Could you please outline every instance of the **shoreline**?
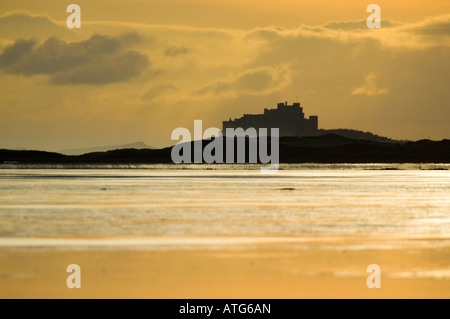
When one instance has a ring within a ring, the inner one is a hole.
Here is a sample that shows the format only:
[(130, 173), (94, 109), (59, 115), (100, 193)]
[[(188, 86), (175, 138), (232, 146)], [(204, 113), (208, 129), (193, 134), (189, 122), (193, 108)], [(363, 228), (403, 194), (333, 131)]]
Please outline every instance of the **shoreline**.
[[(259, 246), (281, 245), (290, 249), (306, 250), (310, 249), (323, 250), (364, 250), (369, 249), (378, 250), (411, 249), (446, 247), (450, 248), (450, 237), (442, 235), (431, 236), (379, 235), (366, 236), (358, 235), (330, 235), (288, 236), (254, 236), (250, 235), (210, 236), (120, 236), (110, 237), (106, 236), (78, 237), (71, 236), (65, 237), (0, 237), (0, 250), (19, 249), (30, 251), (36, 249), (45, 251), (59, 249), (69, 251), (76, 249), (81, 251), (91, 249), (95, 250), (110, 249), (119, 251), (152, 250), (197, 249), (209, 250), (222, 249), (229, 250)], [(437, 245), (440, 241), (441, 245)]]
[[(102, 163), (97, 164), (93, 163), (76, 163), (72, 164), (42, 163), (10, 163), (6, 164), (0, 162), (0, 170), (47, 170), (63, 169), (70, 170), (82, 170), (101, 169), (110, 170), (133, 169), (140, 169), (153, 170), (164, 169), (172, 171), (203, 171), (207, 172), (214, 171), (228, 171), (232, 170), (239, 171), (260, 171), (262, 165), (249, 163), (239, 164), (215, 163), (211, 164), (201, 163), (183, 164), (167, 163), (163, 164), (159, 163), (123, 163), (125, 164), (115, 163), (108, 164)], [(314, 170), (346, 170), (383, 171), (429, 170), (445, 171), (450, 170), (450, 163), (439, 162), (433, 163), (429, 162), (417, 163), (410, 162), (404, 163), (395, 163), (385, 162), (381, 163), (375, 162), (370, 163), (366, 162), (356, 163), (329, 163), (308, 162), (304, 163), (280, 163), (278, 167), (278, 171), (284, 171), (299, 170), (303, 171)]]

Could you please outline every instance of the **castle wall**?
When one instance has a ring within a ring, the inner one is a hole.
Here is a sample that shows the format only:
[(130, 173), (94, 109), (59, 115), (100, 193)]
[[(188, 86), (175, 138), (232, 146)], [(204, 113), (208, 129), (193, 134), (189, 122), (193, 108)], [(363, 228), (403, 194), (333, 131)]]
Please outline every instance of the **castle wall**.
[(252, 127), (258, 130), (260, 128), (280, 128), (280, 136), (295, 136), (316, 135), (318, 131), (318, 116), (311, 116), (307, 120), (304, 115), (303, 110), (300, 106), (300, 103), (295, 103), (292, 105), (287, 105), (287, 101), (286, 103), (278, 103), (277, 109), (265, 109), (263, 114), (246, 114), (242, 117), (238, 119), (223, 122), (223, 133), (225, 136), (227, 128), (241, 128), (245, 129)]

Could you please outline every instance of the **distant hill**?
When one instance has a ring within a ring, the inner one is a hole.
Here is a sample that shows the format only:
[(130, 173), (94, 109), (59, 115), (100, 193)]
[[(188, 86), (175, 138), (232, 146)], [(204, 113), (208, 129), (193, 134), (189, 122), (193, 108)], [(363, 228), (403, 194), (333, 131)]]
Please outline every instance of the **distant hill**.
[[(450, 163), (450, 140), (433, 141), (425, 140), (406, 142), (383, 142), (360, 139), (353, 139), (334, 134), (326, 134), (321, 136), (301, 137), (281, 137), (279, 141), (280, 163)], [(121, 164), (172, 163), (171, 156), (171, 147), (161, 149), (122, 149), (103, 152), (96, 152), (73, 156), (47, 152), (35, 151), (0, 150), (0, 163), (19, 163), (30, 164), (34, 163), (45, 164)], [(210, 141), (203, 141), (204, 148)], [(189, 142), (191, 148), (193, 143)]]
[(61, 154), (70, 155), (80, 155), (88, 153), (99, 152), (104, 152), (112, 150), (123, 149), (153, 149), (155, 148), (148, 145), (143, 142), (138, 142), (136, 143), (120, 145), (101, 146), (90, 148), (85, 148), (69, 149), (60, 151)]
[(377, 135), (370, 132), (365, 132), (356, 130), (348, 129), (319, 129), (318, 131), (318, 135), (333, 134), (353, 139), (360, 140), (364, 140), (381, 142), (394, 143), (403, 143), (406, 141), (399, 141)]

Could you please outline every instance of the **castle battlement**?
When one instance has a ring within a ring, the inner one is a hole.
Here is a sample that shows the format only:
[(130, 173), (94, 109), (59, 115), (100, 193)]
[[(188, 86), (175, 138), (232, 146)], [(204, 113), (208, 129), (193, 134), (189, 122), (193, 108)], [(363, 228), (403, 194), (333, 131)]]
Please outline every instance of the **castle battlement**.
[(226, 128), (241, 128), (246, 129), (252, 127), (256, 129), (263, 128), (279, 128), (280, 136), (306, 136), (317, 135), (318, 129), (318, 116), (310, 116), (309, 118), (305, 118), (304, 112), (299, 102), (288, 105), (286, 101), (285, 103), (278, 103), (276, 109), (269, 109), (265, 108), (263, 114), (246, 114), (242, 117), (237, 119), (227, 121), (223, 121), (222, 128), (222, 132), (226, 133)]

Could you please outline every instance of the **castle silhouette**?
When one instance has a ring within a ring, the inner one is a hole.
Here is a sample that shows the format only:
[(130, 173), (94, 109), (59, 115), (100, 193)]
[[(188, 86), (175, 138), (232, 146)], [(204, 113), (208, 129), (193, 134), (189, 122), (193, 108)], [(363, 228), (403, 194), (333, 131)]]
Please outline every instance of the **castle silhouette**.
[(311, 116), (306, 119), (299, 102), (288, 105), (286, 101), (285, 103), (278, 103), (278, 104), (276, 109), (264, 109), (264, 114), (244, 114), (244, 116), (235, 120), (223, 121), (222, 126), (222, 132), (226, 133), (226, 128), (241, 128), (246, 129), (252, 127), (258, 130), (260, 128), (279, 128), (279, 132), (280, 136), (312, 136), (318, 134), (318, 116)]

